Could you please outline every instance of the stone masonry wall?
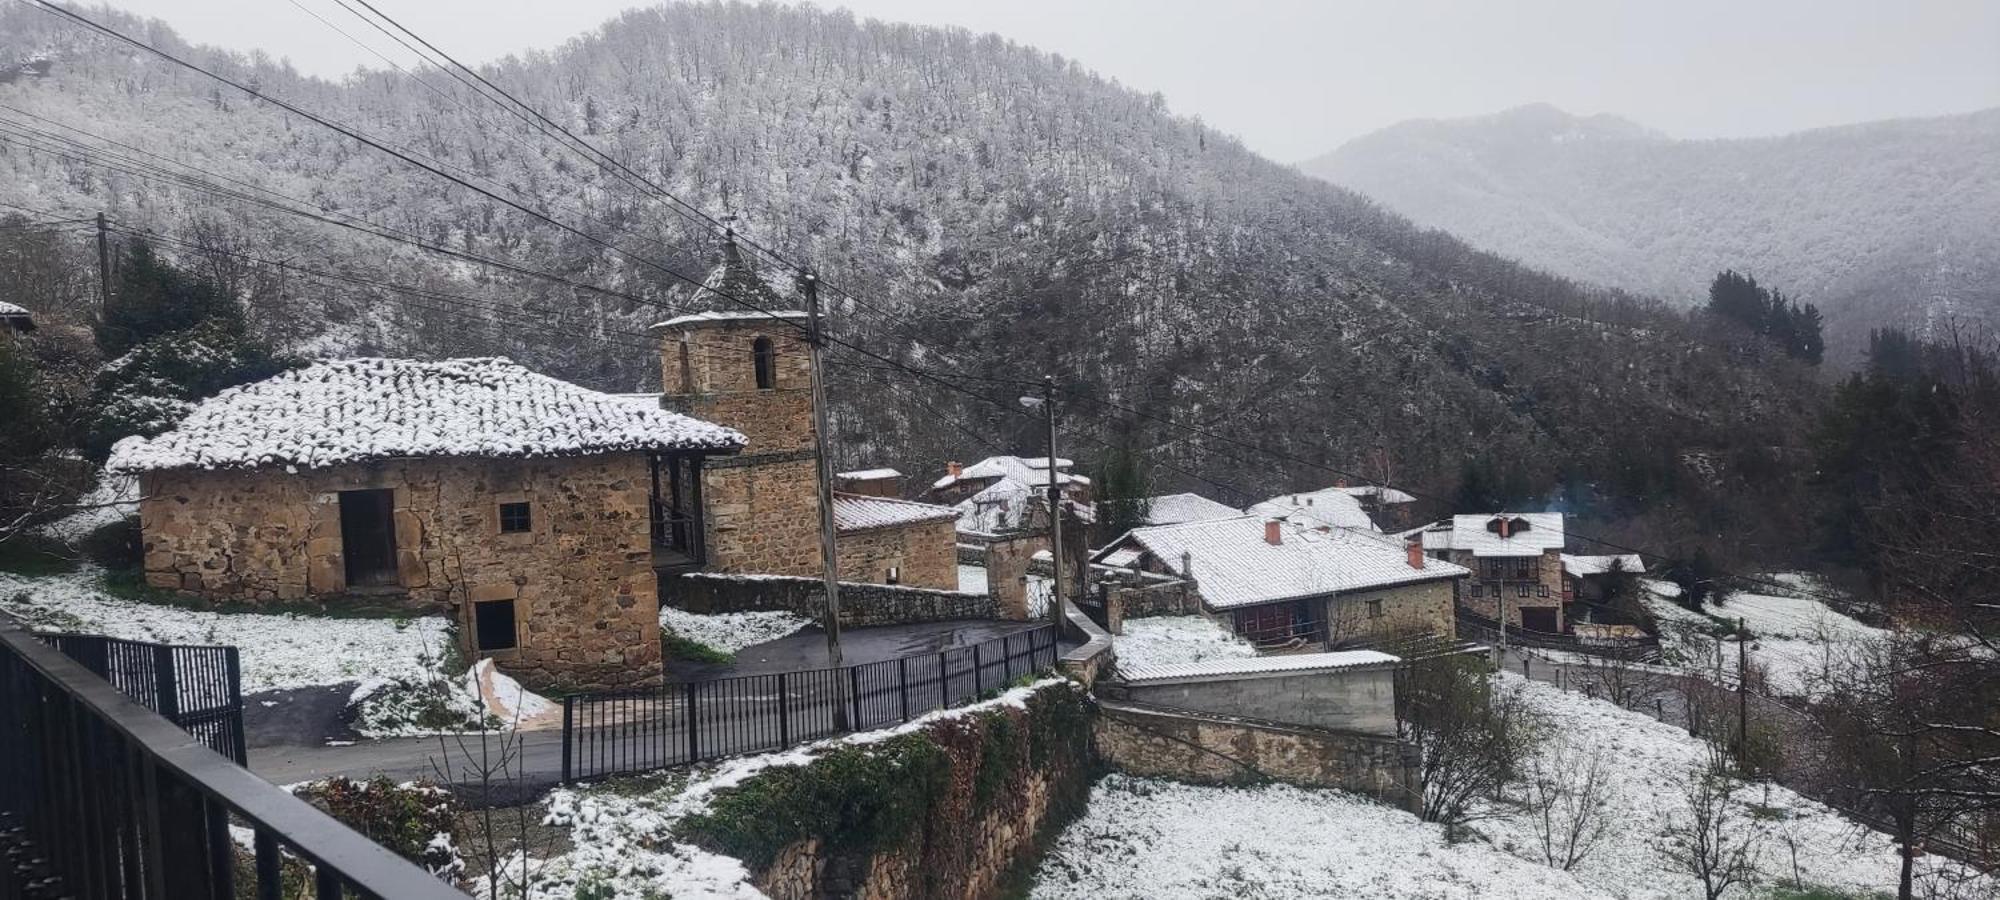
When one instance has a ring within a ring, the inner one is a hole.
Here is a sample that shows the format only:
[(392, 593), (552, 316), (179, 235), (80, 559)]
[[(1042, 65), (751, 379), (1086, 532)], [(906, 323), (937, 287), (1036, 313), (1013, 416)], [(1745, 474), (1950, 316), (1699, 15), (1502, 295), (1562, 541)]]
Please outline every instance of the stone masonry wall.
[(1414, 811), (1421, 800), (1411, 749), (1393, 738), (1294, 727), (1268, 722), (1100, 702), (1093, 731), (1096, 750), (1104, 764), (1133, 775), (1169, 778), (1197, 783), (1228, 784), (1273, 780), (1304, 786), (1343, 789)]
[[(1529, 597), (1519, 597), (1510, 570), (1505, 568), (1499, 582), (1506, 593), (1507, 624), (1517, 627), (1521, 626), (1520, 608), (1554, 608), (1559, 624), (1562, 617), (1563, 600), (1561, 591), (1563, 576), (1559, 551), (1550, 550), (1538, 557), (1533, 568), (1533, 585), (1547, 586), (1549, 596), (1543, 598), (1531, 585)], [(1465, 551), (1453, 551), (1453, 561), (1472, 570), (1473, 574), (1460, 582), (1457, 603), (1488, 619), (1497, 619), (1498, 605), (1490, 590), (1483, 589), (1478, 597), (1471, 596), (1470, 588), (1475, 584), (1490, 586), (1495, 580), (1484, 576), (1480, 560)]]
[[(348, 596), (340, 524), (340, 490), (391, 489), (396, 549), (396, 586), (368, 591), (369, 603), (393, 600), (419, 610), (445, 610), (457, 619), (461, 652), (474, 658), (471, 603), (502, 599), (515, 602), (518, 647), (489, 654), (503, 670), (533, 686), (613, 687), (653, 681), (660, 677), (656, 582), (650, 566), (647, 463), (636, 453), (564, 459), (413, 459), (288, 473), (280, 470), (160, 472), (146, 475), (140, 513), (148, 584), (217, 600), (255, 603), (314, 600), (337, 603)], [(529, 501), (532, 530), (521, 534), (499, 534), (498, 504)]]
[(842, 533), (837, 536), (838, 575), (842, 581), (884, 583), (890, 568), (897, 568), (901, 585), (940, 590), (956, 590), (958, 580), (955, 519), (940, 520)]
[(1454, 579), (1440, 579), (1367, 591), (1338, 595), (1328, 600), (1325, 612), (1330, 645), (1360, 639), (1377, 639), (1419, 632), (1425, 632), (1445, 637), (1455, 637)]
[(810, 576), (822, 569), (818, 494), (814, 458), (734, 466), (738, 461), (718, 457), (703, 468), (703, 495), (709, 572), (750, 573)]
[[(915, 792), (916, 820), (859, 848), (851, 835), (814, 834), (789, 843), (766, 865), (751, 864), (754, 884), (774, 900), (814, 900), (837, 897), (871, 900), (983, 900), (1000, 897), (1011, 873), (1034, 865), (1043, 838), (1065, 825), (1086, 803), (1092, 772), (1092, 708), (1076, 686), (1059, 681), (1034, 692), (1023, 704), (991, 703), (930, 724), (914, 734), (890, 739), (896, 741), (922, 741), (941, 751), (943, 771), (889, 779), (895, 790)], [(857, 785), (856, 790), (883, 792), (883, 785)], [(850, 846), (835, 849), (843, 836)]]
[[(824, 588), (821, 579), (789, 576), (735, 576), (707, 573), (688, 573), (668, 582), (667, 605), (697, 613), (785, 610), (816, 619), (824, 614)], [(999, 619), (993, 598), (985, 595), (902, 586), (841, 582), (841, 623), (846, 628), (967, 619)]]

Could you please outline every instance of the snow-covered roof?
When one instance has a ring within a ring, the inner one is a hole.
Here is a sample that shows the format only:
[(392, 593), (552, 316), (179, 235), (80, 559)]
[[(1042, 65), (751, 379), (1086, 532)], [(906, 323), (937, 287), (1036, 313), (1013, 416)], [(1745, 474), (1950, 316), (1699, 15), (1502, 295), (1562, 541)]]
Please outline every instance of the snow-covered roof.
[(1410, 494), (1392, 487), (1376, 485), (1362, 485), (1330, 488), (1357, 498), (1373, 498), (1380, 504), (1399, 504), (1415, 502), (1416, 498)]
[[(961, 468), (959, 475), (946, 474), (932, 484), (933, 490), (946, 488), (961, 481), (983, 481), (993, 479), (1012, 479), (1023, 484), (1046, 486), (1050, 481), (1048, 457), (993, 456)], [(1088, 485), (1091, 479), (1066, 471), (1074, 464), (1071, 459), (1057, 457), (1056, 462), (1056, 483), (1064, 485)]]
[(896, 469), (887, 467), (874, 468), (842, 472), (835, 475), (838, 479), (854, 481), (869, 481), (903, 477), (903, 473)]
[[(1046, 480), (1037, 486), (1009, 477), (1004, 477), (954, 506), (959, 514), (958, 532), (993, 535), (1018, 531), (1028, 526), (1030, 511), (1047, 493)], [(1065, 498), (1063, 502), (1071, 520), (1087, 524), (1095, 522), (1095, 512), (1092, 506)]]
[(957, 519), (960, 514), (957, 508), (903, 500), (834, 492), (833, 497), (833, 510), (836, 530), (846, 532), (898, 526), (933, 521)]
[(806, 321), (809, 317), (808, 312), (793, 310), (772, 310), (768, 312), (747, 311), (715, 311), (683, 315), (650, 325), (651, 329), (669, 329), (694, 324), (725, 322), (787, 321)]
[(1155, 496), (1146, 499), (1145, 523), (1155, 525), (1175, 524), (1241, 516), (1242, 511), (1192, 492)]
[[(1280, 543), (1273, 545), (1266, 541), (1266, 517), (1243, 516), (1231, 519), (1137, 528), (1098, 554), (1100, 560), (1133, 544), (1148, 552), (1172, 574), (1195, 579), (1205, 604), (1219, 610), (1466, 575), (1470, 572), (1459, 565), (1424, 558), (1422, 568), (1410, 567), (1406, 549), (1379, 534), (1348, 529), (1325, 531), (1280, 521)], [(1188, 556), (1193, 572), (1183, 571), (1183, 553)]]
[(375, 459), (406, 457), (549, 457), (632, 451), (736, 451), (746, 440), (735, 430), (535, 373), (505, 358), (466, 358), (437, 361), (364, 358), (321, 362), (223, 392), (198, 404), (175, 429), (153, 438), (130, 437), (116, 444), (108, 468), (117, 473), (179, 468), (322, 467)]
[(24, 331), (33, 330), (35, 326), (32, 313), (25, 308), (5, 301), (0, 301), (0, 322), (4, 322), (8, 326)]
[(1120, 674), (1126, 682), (1133, 684), (1160, 684), (1243, 676), (1296, 673), (1370, 666), (1392, 665), (1400, 662), (1400, 657), (1374, 650), (1353, 650), (1320, 653), (1267, 656), (1239, 659), (1217, 659), (1198, 662), (1130, 667), (1120, 665)]
[(1575, 578), (1609, 573), (1614, 563), (1620, 564), (1622, 571), (1636, 575), (1644, 573), (1645, 569), (1642, 557), (1638, 554), (1600, 555), (1583, 555), (1561, 554), (1564, 571)]
[(1269, 518), (1283, 518), (1308, 527), (1350, 528), (1374, 531), (1377, 527), (1361, 506), (1359, 499), (1346, 488), (1331, 488), (1322, 490), (1289, 494), (1272, 498), (1249, 507), (1245, 512)]
[[(1477, 557), (1518, 557), (1539, 555), (1550, 548), (1559, 550), (1565, 545), (1564, 518), (1562, 513), (1495, 513), (1460, 515), (1420, 530), (1423, 547), (1428, 550), (1442, 549), (1468, 551)], [(1501, 519), (1508, 521), (1508, 537), (1502, 537), (1497, 529)]]

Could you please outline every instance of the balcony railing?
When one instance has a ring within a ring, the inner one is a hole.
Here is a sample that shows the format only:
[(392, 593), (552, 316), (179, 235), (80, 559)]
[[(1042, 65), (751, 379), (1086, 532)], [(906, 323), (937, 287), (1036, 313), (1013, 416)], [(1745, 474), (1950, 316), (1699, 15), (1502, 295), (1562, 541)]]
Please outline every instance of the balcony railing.
[[(316, 898), (366, 897), (417, 900), (464, 900), (466, 896), (316, 809), (231, 762), (0, 614), (0, 812), (0, 898), (113, 897), (140, 900), (298, 896), (300, 880), (310, 884)], [(247, 833), (249, 848), (239, 847), (231, 828)]]

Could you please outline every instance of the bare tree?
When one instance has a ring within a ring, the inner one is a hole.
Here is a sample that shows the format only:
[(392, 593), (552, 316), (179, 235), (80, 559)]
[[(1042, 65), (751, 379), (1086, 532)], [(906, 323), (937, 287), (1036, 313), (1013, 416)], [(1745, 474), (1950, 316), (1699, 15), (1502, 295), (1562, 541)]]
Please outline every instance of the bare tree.
[(1608, 799), (1611, 764), (1602, 750), (1589, 750), (1564, 741), (1551, 752), (1530, 757), (1525, 797), (1530, 826), (1540, 841), (1546, 864), (1568, 871), (1586, 859), (1609, 830), (1612, 819)]
[(1462, 655), (1420, 659), (1405, 669), (1397, 698), (1401, 734), (1417, 748), (1423, 794), (1420, 817), (1444, 826), (1448, 840), (1459, 840), (1466, 824), (1498, 814), (1495, 807), (1485, 801), (1520, 776), (1523, 764), (1545, 731), (1538, 717), (1528, 709), (1518, 692), (1498, 690), (1482, 659)]
[(1661, 840), (1660, 851), (1675, 871), (1691, 875), (1702, 883), (1706, 900), (1718, 900), (1733, 887), (1748, 885), (1752, 881), (1761, 851), (1761, 834), (1750, 826), (1732, 799), (1735, 784), (1713, 764), (1695, 767), (1682, 796), (1683, 806), (1672, 815)]

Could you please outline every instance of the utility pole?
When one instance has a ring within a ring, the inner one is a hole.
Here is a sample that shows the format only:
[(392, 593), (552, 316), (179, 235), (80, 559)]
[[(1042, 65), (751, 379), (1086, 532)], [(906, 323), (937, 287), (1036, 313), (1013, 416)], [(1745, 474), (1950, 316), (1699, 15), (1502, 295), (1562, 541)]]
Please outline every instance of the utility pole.
[(1050, 529), (1053, 569), (1051, 613), (1059, 631), (1064, 620), (1063, 608), (1064, 594), (1064, 549), (1062, 531), (1062, 488), (1058, 481), (1056, 413), (1055, 408), (1055, 381), (1052, 375), (1044, 375), (1043, 405), (1047, 430), (1047, 444), (1048, 502), (1051, 519)]
[(798, 285), (806, 297), (809, 313), (808, 343), (811, 373), (811, 398), (815, 436), (817, 485), (819, 500), (824, 586), (826, 601), (824, 629), (826, 633), (830, 667), (842, 664), (840, 640), (838, 566), (836, 534), (833, 507), (831, 461), (827, 446), (828, 430), (822, 357), (823, 325), (816, 275), (808, 272), (799, 276)]
[(1496, 601), (1498, 606), (1501, 665), (1504, 669), (1505, 663), (1505, 655), (1508, 651), (1507, 618), (1507, 608), (1504, 582), (1495, 582), (1496, 592)]
[(1747, 750), (1747, 659), (1748, 647), (1744, 617), (1738, 617), (1738, 635), (1739, 656), (1738, 679), (1739, 718), (1737, 733), (1737, 759), (1739, 764), (1743, 763)]
[(102, 316), (109, 303), (110, 291), (109, 281), (110, 277), (110, 262), (107, 218), (100, 211), (96, 216), (96, 239), (99, 274), (99, 297), (100, 303), (99, 316)]

